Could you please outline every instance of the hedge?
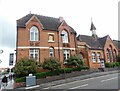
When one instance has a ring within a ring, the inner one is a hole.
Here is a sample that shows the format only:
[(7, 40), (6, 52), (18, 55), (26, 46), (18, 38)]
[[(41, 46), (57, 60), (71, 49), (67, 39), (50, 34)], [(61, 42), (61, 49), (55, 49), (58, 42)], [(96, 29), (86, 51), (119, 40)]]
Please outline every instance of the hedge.
[[(60, 68), (62, 69), (52, 71), (44, 72), (37, 73), (35, 74), (36, 78), (36, 79), (45, 78), (48, 76), (53, 76), (65, 73), (71, 73), (73, 71), (79, 71), (87, 69), (89, 69), (89, 68), (85, 66), (85, 67), (69, 68)], [(26, 77), (22, 77), (20, 78), (16, 78), (15, 81), (18, 82), (25, 82), (26, 81)]]
[(105, 65), (106, 69), (107, 68), (119, 67), (120, 66), (120, 62), (116, 62), (110, 63), (106, 62)]

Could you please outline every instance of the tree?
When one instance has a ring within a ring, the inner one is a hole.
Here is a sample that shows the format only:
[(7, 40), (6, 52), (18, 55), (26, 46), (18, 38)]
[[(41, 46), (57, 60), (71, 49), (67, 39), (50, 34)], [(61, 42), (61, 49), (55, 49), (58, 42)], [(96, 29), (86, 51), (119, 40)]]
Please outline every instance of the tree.
[(75, 56), (71, 56), (68, 60), (67, 58), (65, 65), (67, 65), (69, 67), (75, 67), (73, 66), (77, 67), (75, 66), (79, 67), (83, 66), (84, 62), (83, 58), (79, 55)]
[(31, 73), (34, 74), (37, 72), (37, 63), (32, 59), (23, 58), (19, 60), (16, 64), (14, 69), (15, 75), (18, 77), (20, 77), (29, 76), (27, 75)]
[(55, 58), (48, 58), (47, 60), (46, 58), (42, 64), (43, 69), (46, 69), (52, 71), (57, 70), (61, 68), (61, 64), (60, 61), (59, 61)]

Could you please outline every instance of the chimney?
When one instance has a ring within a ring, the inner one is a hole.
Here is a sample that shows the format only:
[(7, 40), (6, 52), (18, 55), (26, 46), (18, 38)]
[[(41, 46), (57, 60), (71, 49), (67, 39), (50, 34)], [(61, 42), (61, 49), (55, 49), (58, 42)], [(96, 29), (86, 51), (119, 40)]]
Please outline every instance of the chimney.
[(63, 17), (59, 17), (60, 22), (61, 22), (65, 19)]

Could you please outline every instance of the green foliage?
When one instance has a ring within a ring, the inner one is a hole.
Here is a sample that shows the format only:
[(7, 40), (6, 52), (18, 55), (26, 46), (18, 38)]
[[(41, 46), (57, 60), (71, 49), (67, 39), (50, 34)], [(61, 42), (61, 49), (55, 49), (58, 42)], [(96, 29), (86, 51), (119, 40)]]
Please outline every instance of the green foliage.
[[(73, 71), (79, 71), (84, 70), (89, 68), (85, 66), (85, 67), (71, 68), (64, 68), (52, 71), (44, 72), (36, 73), (35, 75), (37, 79), (44, 78), (46, 78), (48, 76), (53, 76), (66, 73), (71, 73)], [(25, 82), (26, 78), (25, 80), (25, 77), (20, 77), (22, 78), (16, 78), (15, 81), (18, 82)]]
[(106, 62), (105, 65), (106, 68), (110, 68), (113, 67), (111, 63)]
[(106, 68), (111, 68), (120, 66), (120, 62), (116, 62), (110, 63), (106, 62), (105, 65)]
[(16, 77), (20, 77), (29, 76), (27, 75), (31, 73), (34, 74), (37, 72), (37, 64), (34, 60), (25, 58), (23, 58), (19, 60), (16, 64), (14, 70)]
[(22, 78), (17, 78), (16, 77), (15, 82), (26, 82), (26, 78), (24, 77), (20, 77)]
[(60, 61), (56, 60), (58, 59), (52, 58), (48, 58), (50, 59), (45, 59), (42, 65), (43, 69), (46, 69), (52, 71), (57, 70), (61, 68), (61, 64)]
[(69, 67), (74, 67), (75, 66), (79, 67), (83, 66), (84, 62), (83, 64), (83, 60), (81, 56), (80, 55), (78, 56), (72, 56), (67, 60), (66, 61), (65, 65), (67, 65)]

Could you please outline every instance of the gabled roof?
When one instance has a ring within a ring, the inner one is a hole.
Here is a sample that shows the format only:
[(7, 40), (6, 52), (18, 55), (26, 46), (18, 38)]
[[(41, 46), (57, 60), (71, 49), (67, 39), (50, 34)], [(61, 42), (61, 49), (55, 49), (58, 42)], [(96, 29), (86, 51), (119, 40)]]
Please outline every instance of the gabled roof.
[(77, 38), (79, 41), (86, 42), (86, 44), (90, 46), (92, 50), (93, 49), (103, 49), (101, 45), (98, 40), (94, 38), (91, 36), (83, 35), (79, 35)]
[(103, 37), (98, 39), (100, 44), (101, 44), (103, 48), (104, 48), (107, 38), (109, 35), (107, 35)]
[(113, 40), (113, 42), (118, 49), (120, 50), (120, 41), (118, 40)]
[[(46, 29), (47, 31), (47, 29), (51, 30), (55, 30), (58, 31), (58, 28), (62, 22), (60, 22), (59, 18), (56, 18), (45, 16), (34, 14), (29, 14), (25, 16), (18, 20), (17, 21), (17, 27), (26, 27), (25, 24), (33, 17), (31, 16), (36, 16), (39, 20), (43, 26), (44, 30)], [(75, 33), (77, 32), (73, 29), (73, 28), (69, 26), (71, 31)]]

